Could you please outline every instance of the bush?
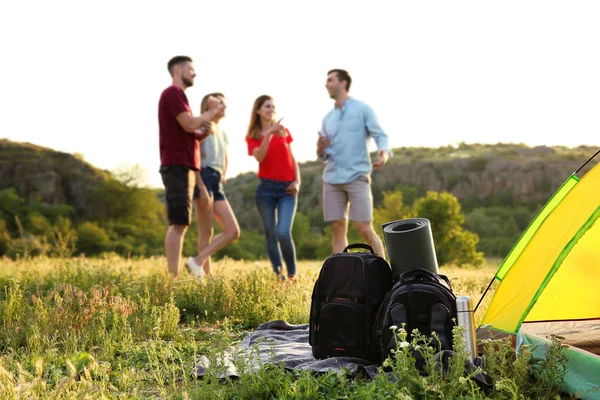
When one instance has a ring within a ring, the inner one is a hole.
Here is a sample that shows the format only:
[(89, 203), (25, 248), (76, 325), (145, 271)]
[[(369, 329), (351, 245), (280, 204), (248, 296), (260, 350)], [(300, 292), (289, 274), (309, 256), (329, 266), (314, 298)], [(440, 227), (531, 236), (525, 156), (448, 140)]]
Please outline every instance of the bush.
[(402, 192), (385, 192), (382, 205), (374, 210), (374, 229), (382, 238), (381, 224), (395, 220), (419, 217), (428, 219), (430, 222), (438, 261), (440, 265), (451, 263), (458, 265), (481, 265), (483, 261), (483, 254), (475, 250), (480, 237), (472, 232), (468, 231), (463, 227), (464, 219), (458, 199), (450, 193), (444, 192), (440, 193), (429, 191), (425, 196), (415, 200), (412, 206), (404, 205)]
[(77, 228), (77, 243), (76, 248), (78, 253), (82, 253), (88, 255), (95, 255), (101, 253), (101, 252), (110, 250), (110, 238), (104, 229), (91, 222), (85, 222)]
[(9, 243), (10, 245), (11, 238), (7, 228), (4, 220), (0, 219), (0, 256), (3, 255), (7, 254)]

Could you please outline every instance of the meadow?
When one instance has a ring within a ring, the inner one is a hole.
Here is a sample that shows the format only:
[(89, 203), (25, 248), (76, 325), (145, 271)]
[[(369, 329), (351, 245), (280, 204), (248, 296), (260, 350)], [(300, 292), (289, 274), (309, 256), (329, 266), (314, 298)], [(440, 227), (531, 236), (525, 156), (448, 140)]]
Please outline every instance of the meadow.
[[(164, 257), (126, 260), (113, 254), (98, 258), (66, 258), (0, 259), (0, 399), (137, 399), (150, 398), (173, 399), (414, 399), (492, 398), (497, 399), (558, 398), (564, 362), (559, 341), (555, 340), (548, 360), (535, 360), (527, 350), (516, 355), (508, 341), (494, 340), (484, 343), (484, 370), (494, 378), (494, 387), (486, 393), (476, 385), (472, 374), (464, 374), (464, 344), (457, 340), (457, 355), (446, 373), (431, 369), (429, 376), (419, 376), (410, 354), (401, 347), (387, 363), (394, 380), (381, 373), (377, 379), (353, 378), (343, 373), (288, 372), (278, 364), (264, 364), (258, 372), (238, 366), (242, 376), (235, 380), (221, 378), (219, 368), (209, 369), (204, 379), (191, 378), (192, 369), (202, 356), (215, 361), (227, 350), (235, 347), (247, 332), (266, 322), (279, 319), (295, 324), (308, 323), (312, 289), (321, 265), (320, 261), (300, 262), (298, 283), (278, 283), (265, 261), (247, 262), (224, 259), (213, 263), (214, 278), (199, 281), (186, 274), (174, 280), (168, 275)], [(456, 295), (470, 295), (476, 303), (498, 266), (498, 262), (491, 261), (477, 269), (443, 267), (440, 272), (450, 276)]]

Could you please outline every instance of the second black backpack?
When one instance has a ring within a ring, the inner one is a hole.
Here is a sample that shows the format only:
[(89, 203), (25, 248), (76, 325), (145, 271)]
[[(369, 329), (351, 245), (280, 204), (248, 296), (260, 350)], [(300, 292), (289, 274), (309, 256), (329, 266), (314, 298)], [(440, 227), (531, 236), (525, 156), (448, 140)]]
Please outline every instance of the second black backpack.
[[(382, 362), (389, 356), (392, 349), (396, 349), (396, 339), (394, 333), (390, 328), (395, 325), (399, 330), (403, 325), (408, 334), (407, 340), (410, 344), (412, 337), (412, 332), (415, 328), (423, 335), (432, 338), (432, 346), (438, 350), (453, 350), (453, 328), (457, 318), (456, 299), (449, 280), (445, 275), (436, 274), (423, 269), (414, 269), (400, 275), (393, 287), (383, 301), (377, 314), (374, 333), (378, 357), (377, 361)], [(413, 352), (419, 366), (419, 352)], [(432, 335), (435, 331), (437, 339)]]
[[(376, 314), (383, 299), (392, 286), (392, 274), (389, 264), (382, 258), (375, 254), (370, 246), (362, 244), (351, 244), (341, 253), (337, 253), (325, 260), (313, 289), (310, 316), (309, 342), (315, 358), (324, 358), (334, 356), (357, 357), (373, 361), (376, 356), (374, 345), (373, 330)], [(366, 249), (370, 252), (347, 252), (352, 248)]]

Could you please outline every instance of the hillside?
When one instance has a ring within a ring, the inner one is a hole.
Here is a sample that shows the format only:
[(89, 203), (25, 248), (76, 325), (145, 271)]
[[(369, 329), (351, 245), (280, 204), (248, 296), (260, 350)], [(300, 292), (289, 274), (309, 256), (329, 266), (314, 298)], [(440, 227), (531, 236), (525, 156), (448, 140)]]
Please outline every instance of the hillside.
[(10, 141), (6, 139), (0, 139), (0, 190), (7, 188), (14, 188), (19, 196), (29, 201), (38, 200), (43, 204), (54, 205), (61, 203), (71, 205), (79, 216), (86, 217), (89, 209), (87, 206), (90, 194), (90, 189), (102, 182), (108, 177), (108, 173), (97, 168), (71, 154), (56, 151), (29, 143), (19, 143)]
[[(100, 254), (111, 251), (123, 255), (149, 256), (162, 254), (167, 223), (162, 190), (145, 188), (121, 182), (109, 173), (98, 169), (76, 156), (29, 144), (0, 140), (0, 256), (40, 255)], [(596, 148), (530, 147), (515, 144), (473, 145), (462, 144), (458, 147), (424, 148), (399, 148), (386, 166), (373, 173), (373, 191), (375, 207), (381, 206), (385, 191), (401, 197), (404, 206), (412, 206), (417, 199), (424, 198), (427, 191), (450, 192), (460, 203), (465, 229), (476, 234), (477, 249), (487, 255), (500, 257), (506, 254), (540, 208), (573, 171), (594, 154)], [(323, 220), (321, 206), (321, 176), (323, 164), (317, 161), (301, 163), (302, 180), (297, 215), (293, 226), (298, 259), (320, 259), (330, 253), (331, 229)], [(246, 173), (230, 179), (225, 189), (243, 233), (238, 241), (219, 251), (217, 257), (251, 260), (264, 257), (264, 241), (261, 221), (255, 205), (256, 173)], [(375, 217), (384, 212), (386, 221), (406, 217), (398, 205), (375, 211)], [(196, 252), (196, 238), (193, 232), (184, 238), (184, 255)], [(360, 241), (360, 236), (351, 227), (349, 241)], [(194, 218), (190, 231), (197, 231)]]
[[(457, 147), (423, 148), (404, 148), (394, 149), (394, 155), (385, 167), (373, 173), (373, 192), (376, 206), (380, 202), (384, 191), (402, 190), (405, 194), (405, 200), (410, 203), (415, 196), (420, 196), (426, 191), (448, 191), (459, 199), (464, 210), (468, 211), (476, 207), (505, 206), (524, 206), (534, 209), (545, 203), (571, 173), (597, 151), (597, 147), (581, 146), (576, 148), (558, 147), (529, 147), (517, 144), (473, 145), (462, 144)], [(254, 191), (257, 179), (256, 174), (248, 173), (229, 180), (226, 186), (226, 193), (239, 218), (242, 226), (252, 227), (260, 223), (254, 205)], [(301, 164), (302, 182), (298, 210), (306, 214), (320, 213), (321, 201), (321, 177), (323, 163), (316, 161)]]
[[(468, 210), (477, 206), (500, 206), (521, 205), (536, 207), (544, 203), (569, 175), (598, 149), (590, 146), (582, 146), (575, 148), (539, 146), (534, 148), (515, 144), (480, 145), (462, 144), (458, 147), (422, 148), (394, 148), (394, 156), (386, 166), (373, 174), (373, 191), (376, 205), (381, 201), (383, 191), (403, 190), (410, 201), (410, 191), (419, 196), (428, 190), (439, 191), (448, 191), (459, 199), (464, 209)], [(67, 204), (74, 208), (77, 215), (85, 219), (90, 213), (88, 205), (91, 189), (109, 178), (109, 173), (95, 167), (75, 156), (32, 144), (12, 142), (6, 139), (0, 139), (0, 189), (14, 188), (19, 196), (29, 201), (38, 200), (45, 204)], [(257, 181), (256, 173), (246, 173), (230, 179), (226, 186), (226, 193), (243, 227), (255, 227), (260, 225), (254, 202), (254, 192)], [(323, 164), (317, 161), (301, 163), (302, 183), (298, 210), (306, 214), (320, 212), (321, 202), (321, 176)]]

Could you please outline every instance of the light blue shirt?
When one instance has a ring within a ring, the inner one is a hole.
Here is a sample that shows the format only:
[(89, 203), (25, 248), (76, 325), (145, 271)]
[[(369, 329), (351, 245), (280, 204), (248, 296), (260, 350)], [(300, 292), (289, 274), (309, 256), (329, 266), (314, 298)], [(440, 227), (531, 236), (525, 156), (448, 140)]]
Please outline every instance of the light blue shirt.
[(222, 174), (224, 169), (226, 150), (228, 143), (228, 138), (225, 132), (221, 127), (217, 126), (215, 132), (200, 143), (201, 167), (203, 168), (210, 167), (218, 171)]
[(349, 97), (341, 108), (334, 107), (323, 119), (321, 133), (331, 139), (331, 144), (325, 149), (323, 159), (326, 163), (323, 175), (323, 181), (330, 184), (343, 184), (351, 182), (360, 177), (371, 173), (372, 167), (368, 149), (369, 139), (373, 138), (379, 151), (386, 150), (391, 157), (392, 153), (388, 145), (388, 136), (381, 128), (374, 112), (368, 104)]

